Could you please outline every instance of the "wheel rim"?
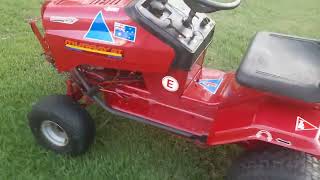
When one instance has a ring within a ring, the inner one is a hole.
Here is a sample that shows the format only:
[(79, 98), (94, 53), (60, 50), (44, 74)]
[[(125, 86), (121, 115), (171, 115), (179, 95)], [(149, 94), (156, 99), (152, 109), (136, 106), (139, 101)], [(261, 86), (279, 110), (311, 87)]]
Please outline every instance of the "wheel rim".
[(68, 144), (69, 140), (68, 136), (66, 132), (61, 126), (54, 122), (52, 121), (46, 120), (42, 122), (41, 127), (41, 131), (47, 140), (51, 143), (57, 146), (65, 146)]

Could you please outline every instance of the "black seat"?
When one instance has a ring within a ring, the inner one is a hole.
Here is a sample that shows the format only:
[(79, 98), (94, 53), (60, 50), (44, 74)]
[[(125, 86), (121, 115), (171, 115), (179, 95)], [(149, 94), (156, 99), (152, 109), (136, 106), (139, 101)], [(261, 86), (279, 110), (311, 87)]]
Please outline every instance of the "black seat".
[(309, 102), (320, 102), (320, 42), (315, 40), (307, 39), (279, 34), (264, 32), (259, 32), (252, 42), (237, 72), (237, 81), (242, 85), (294, 98), (303, 100)]

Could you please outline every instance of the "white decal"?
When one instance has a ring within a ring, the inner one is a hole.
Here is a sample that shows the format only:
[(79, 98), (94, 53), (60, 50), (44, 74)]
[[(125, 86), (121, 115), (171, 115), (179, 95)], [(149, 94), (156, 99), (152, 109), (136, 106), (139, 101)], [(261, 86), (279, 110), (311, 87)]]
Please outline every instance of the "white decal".
[(119, 8), (117, 7), (111, 7), (109, 6), (105, 8), (105, 11), (112, 12), (118, 12), (119, 10)]
[(272, 135), (269, 131), (263, 130), (259, 130), (261, 131), (257, 132), (256, 137), (259, 139), (263, 137), (264, 134), (266, 136), (264, 136), (268, 142), (271, 142), (273, 139)]
[(296, 121), (296, 125), (295, 130), (298, 131), (316, 130), (320, 129), (319, 128), (306, 120), (298, 116)]
[(209, 92), (213, 94), (217, 94), (215, 93), (217, 92), (219, 88), (222, 83), (223, 79), (221, 78), (219, 79), (203, 79), (199, 80), (199, 82), (198, 83)]
[(68, 24), (73, 24), (77, 22), (78, 20), (77, 18), (73, 17), (67, 17), (55, 16), (51, 16), (50, 19), (51, 22), (59, 23)]
[(174, 77), (168, 76), (164, 77), (162, 80), (162, 84), (165, 89), (171, 92), (174, 92), (178, 90), (179, 88), (179, 84), (177, 80)]
[(92, 22), (89, 29), (87, 33), (85, 34), (84, 39), (86, 39), (103, 42), (109, 44), (114, 44), (114, 42), (115, 42), (111, 32), (104, 18), (102, 11), (100, 11), (96, 16)]
[(135, 42), (136, 38), (137, 31), (137, 27), (124, 24), (116, 22), (114, 24), (114, 37), (118, 37), (117, 38), (132, 42)]

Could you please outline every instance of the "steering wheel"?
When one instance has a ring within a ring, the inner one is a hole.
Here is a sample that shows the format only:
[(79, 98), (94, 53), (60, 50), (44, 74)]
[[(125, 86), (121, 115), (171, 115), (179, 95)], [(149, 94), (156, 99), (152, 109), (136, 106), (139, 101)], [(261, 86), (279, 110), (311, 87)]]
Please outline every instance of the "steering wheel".
[(235, 0), (232, 2), (225, 3), (223, 2), (218, 2), (211, 0), (184, 0), (185, 3), (190, 7), (193, 12), (207, 13), (211, 13), (222, 10), (227, 10), (234, 9), (240, 5), (241, 4), (241, 0)]

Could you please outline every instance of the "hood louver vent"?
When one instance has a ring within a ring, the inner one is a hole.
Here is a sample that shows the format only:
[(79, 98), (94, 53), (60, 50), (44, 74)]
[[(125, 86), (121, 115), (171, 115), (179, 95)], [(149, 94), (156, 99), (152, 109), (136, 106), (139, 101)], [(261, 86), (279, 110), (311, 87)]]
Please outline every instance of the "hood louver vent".
[(55, 5), (100, 5), (104, 6), (105, 5), (118, 6), (122, 6), (126, 4), (126, 2), (122, 0), (56, 0), (54, 1), (53, 1)]
[(65, 1), (63, 0), (59, 0), (54, 2), (55, 5), (59, 5), (63, 3)]
[(122, 0), (94, 0), (89, 4), (96, 5), (120, 5)]

